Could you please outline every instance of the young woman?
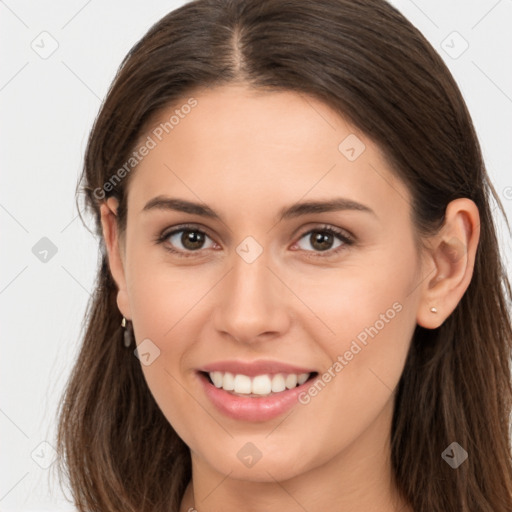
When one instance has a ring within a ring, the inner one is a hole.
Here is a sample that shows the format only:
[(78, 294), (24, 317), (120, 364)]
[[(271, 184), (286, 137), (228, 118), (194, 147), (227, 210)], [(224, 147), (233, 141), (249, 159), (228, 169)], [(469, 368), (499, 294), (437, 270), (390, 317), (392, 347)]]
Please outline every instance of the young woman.
[(67, 473), (78, 511), (250, 511), (511, 512), (512, 476), (510, 440), (512, 331), (509, 314), (510, 286), (500, 258), (490, 200), (502, 207), (487, 175), (472, 121), (460, 92), (446, 66), (424, 37), (395, 9), (382, 0), (196, 0), (172, 12), (154, 25), (123, 61), (90, 135), (82, 180), (88, 207), (94, 216), (103, 256), (81, 350), (63, 399), (58, 436), (61, 472)]

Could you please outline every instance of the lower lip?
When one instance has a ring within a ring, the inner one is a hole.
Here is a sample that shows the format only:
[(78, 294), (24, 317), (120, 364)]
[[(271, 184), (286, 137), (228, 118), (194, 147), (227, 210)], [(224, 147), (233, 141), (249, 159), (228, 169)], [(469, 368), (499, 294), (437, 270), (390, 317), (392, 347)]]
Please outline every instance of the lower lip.
[(314, 379), (310, 379), (301, 385), (272, 395), (259, 397), (244, 397), (232, 394), (222, 389), (214, 386), (206, 375), (198, 373), (199, 378), (208, 397), (217, 409), (224, 414), (234, 419), (255, 422), (260, 422), (269, 420), (277, 417), (285, 413), (298, 403), (298, 395), (310, 387)]

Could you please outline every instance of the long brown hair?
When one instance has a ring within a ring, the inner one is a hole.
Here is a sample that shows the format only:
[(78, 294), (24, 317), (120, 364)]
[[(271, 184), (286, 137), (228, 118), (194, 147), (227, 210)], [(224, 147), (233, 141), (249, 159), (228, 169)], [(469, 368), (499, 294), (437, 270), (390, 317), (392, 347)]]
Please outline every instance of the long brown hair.
[[(427, 330), (417, 325), (397, 392), (392, 427), (392, 467), (397, 487), (416, 512), (510, 512), (512, 508), (512, 477), (510, 427), (512, 400), (511, 362), (512, 332), (509, 311), (511, 289), (500, 255), (490, 202), (494, 198), (506, 220), (506, 213), (487, 175), (478, 140), (466, 104), (446, 65), (424, 37), (406, 18), (384, 0), (195, 0), (175, 10), (156, 23), (125, 57), (96, 119), (88, 141), (80, 185), (89, 211), (94, 215), (101, 251), (96, 287), (86, 314), (82, 344), (59, 409), (57, 442), (59, 476), (68, 478), (76, 506), (80, 511), (139, 512), (177, 511), (191, 472), (190, 452), (157, 406), (143, 376), (138, 359), (122, 346), (121, 315), (116, 304), (117, 289), (110, 273), (101, 228), (99, 206), (104, 198), (113, 195), (119, 200), (118, 220), (121, 233), (126, 229), (127, 188), (136, 167), (122, 179), (115, 179), (155, 115), (203, 87), (242, 82), (261, 90), (288, 90), (317, 97), (346, 118), (380, 146), (395, 172), (411, 190), (413, 219), (418, 236), (437, 232), (449, 201), (465, 196), (475, 202), (480, 212), (480, 238), (472, 280), (456, 309), (438, 329)], [(455, 470), (444, 461), (440, 454), (455, 440), (470, 454), (467, 460)]]

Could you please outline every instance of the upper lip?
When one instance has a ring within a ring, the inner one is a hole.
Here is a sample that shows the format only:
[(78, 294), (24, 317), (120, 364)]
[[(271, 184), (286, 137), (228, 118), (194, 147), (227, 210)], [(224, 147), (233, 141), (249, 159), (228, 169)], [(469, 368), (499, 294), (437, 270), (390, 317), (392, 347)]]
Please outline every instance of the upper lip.
[(229, 372), (235, 374), (242, 374), (248, 376), (253, 376), (265, 374), (274, 374), (279, 373), (294, 374), (313, 373), (314, 370), (276, 361), (266, 360), (260, 360), (251, 362), (231, 360), (220, 361), (206, 365), (198, 369), (198, 371), (207, 372), (219, 371), (222, 372)]

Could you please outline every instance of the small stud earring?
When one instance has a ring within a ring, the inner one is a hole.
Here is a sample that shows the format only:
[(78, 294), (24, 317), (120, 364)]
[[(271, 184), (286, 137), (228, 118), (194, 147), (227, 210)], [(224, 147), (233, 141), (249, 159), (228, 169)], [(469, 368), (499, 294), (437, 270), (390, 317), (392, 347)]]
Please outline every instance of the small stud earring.
[(431, 306), (430, 310), (432, 313), (436, 313), (438, 312), (437, 309), (438, 308), (432, 307)]
[(123, 335), (124, 341), (124, 346), (128, 348), (131, 345), (132, 341), (132, 335), (133, 329), (130, 321), (127, 321), (124, 315), (121, 324), (124, 330), (124, 337)]

